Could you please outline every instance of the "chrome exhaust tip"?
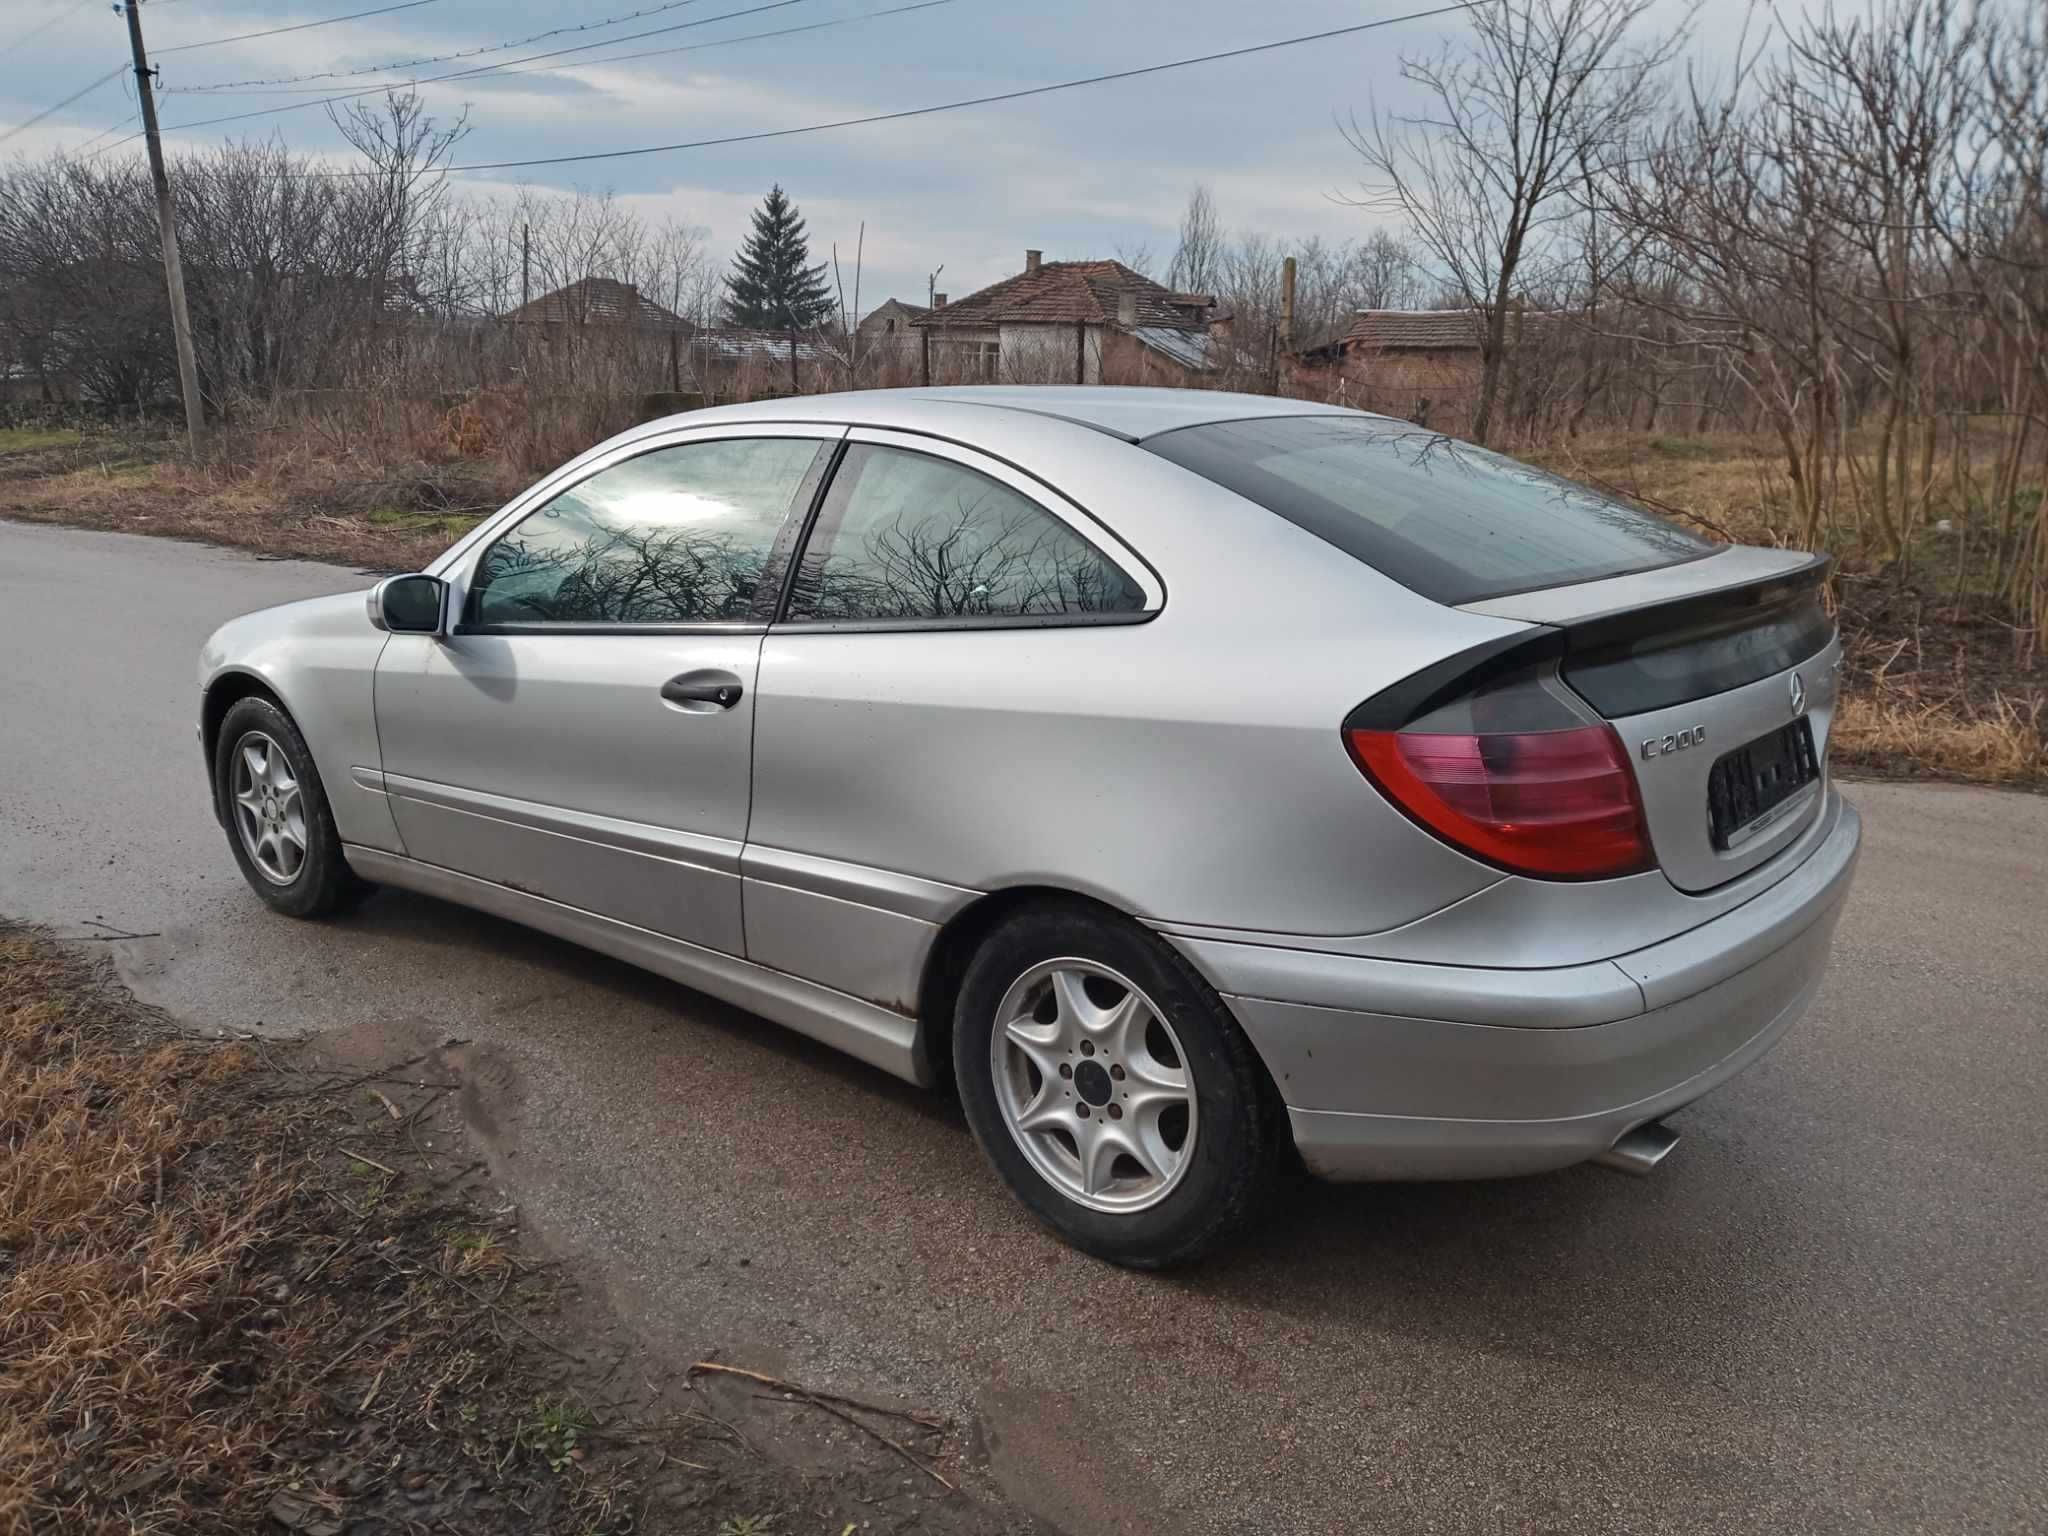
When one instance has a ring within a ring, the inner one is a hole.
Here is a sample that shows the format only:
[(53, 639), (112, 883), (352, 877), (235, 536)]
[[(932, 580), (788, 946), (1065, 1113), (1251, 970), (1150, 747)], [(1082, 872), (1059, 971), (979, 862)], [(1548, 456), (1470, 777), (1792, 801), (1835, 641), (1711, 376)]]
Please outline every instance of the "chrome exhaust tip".
[(1638, 1176), (1645, 1176), (1652, 1172), (1678, 1143), (1679, 1135), (1659, 1121), (1651, 1121), (1632, 1129), (1619, 1138), (1609, 1149), (1591, 1160), (1598, 1165)]

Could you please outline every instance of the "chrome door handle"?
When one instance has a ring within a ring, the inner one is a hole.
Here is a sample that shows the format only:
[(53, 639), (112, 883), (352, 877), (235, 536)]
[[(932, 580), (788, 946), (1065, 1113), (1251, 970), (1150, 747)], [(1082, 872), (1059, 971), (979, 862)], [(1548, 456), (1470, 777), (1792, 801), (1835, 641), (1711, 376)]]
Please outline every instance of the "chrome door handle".
[(744, 690), (738, 679), (727, 673), (686, 673), (671, 679), (662, 686), (660, 694), (665, 701), (675, 705), (708, 704), (720, 709), (729, 709), (742, 698)]

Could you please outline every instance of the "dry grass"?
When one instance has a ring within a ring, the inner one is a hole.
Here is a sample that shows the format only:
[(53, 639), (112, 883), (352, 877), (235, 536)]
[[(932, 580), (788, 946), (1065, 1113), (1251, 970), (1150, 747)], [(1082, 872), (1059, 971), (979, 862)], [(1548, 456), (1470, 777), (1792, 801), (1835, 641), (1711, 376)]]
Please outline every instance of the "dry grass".
[(1774, 440), (1731, 434), (1700, 437), (1607, 431), (1551, 442), (1518, 452), (1518, 456), (1556, 473), (1632, 497), (1677, 516), (1712, 537), (1767, 546), (1783, 544), (1784, 511), (1782, 453)]
[[(803, 1434), (741, 1393), (717, 1401), (687, 1384), (649, 1385), (602, 1308), (581, 1299), (567, 1274), (520, 1251), (514, 1209), (491, 1190), (463, 1130), (464, 1054), (449, 1047), (367, 1068), (351, 1053), (181, 1040), (96, 967), (29, 931), (0, 923), (0, 1536), (196, 1536), (282, 1530), (305, 1536), (399, 1536), (399, 1532), (603, 1536), (650, 1529), (708, 1530), (765, 1509), (780, 1529), (850, 1530), (882, 1502), (917, 1529), (980, 1536), (1013, 1523), (982, 1520), (968, 1501), (910, 1497), (900, 1461), (869, 1438)], [(798, 1468), (761, 1454), (788, 1436)]]
[[(271, 1528), (278, 1518), (309, 1536), (339, 1536), (345, 1519), (363, 1515), (375, 1530), (506, 1528), (551, 1532), (614, 1530), (635, 1486), (628, 1468), (550, 1452), (530, 1404), (577, 1395), (580, 1367), (533, 1327), (559, 1318), (562, 1282), (522, 1261), (438, 1167), (411, 1173), (416, 1142), (373, 1094), (368, 1121), (351, 1111), (361, 1080), (278, 1066), (241, 1047), (178, 1039), (99, 970), (24, 929), (0, 926), (0, 1535), (169, 1536)], [(336, 1153), (336, 1136), (373, 1147), (388, 1176)], [(406, 1105), (407, 1127), (439, 1100), (421, 1094)], [(448, 1146), (448, 1128), (425, 1120), (427, 1137)]]
[(250, 1069), (243, 1052), (175, 1043), (146, 1044), (129, 1014), (81, 965), (23, 932), (0, 934), (0, 1312), (0, 1533), (60, 1528), (74, 1532), (149, 1530), (148, 1510), (204, 1508), (228, 1517), (243, 1509), (272, 1439), (298, 1410), (289, 1380), (233, 1381), (227, 1348), (258, 1303), (246, 1285), (249, 1258), (294, 1193), (293, 1177), (280, 1167), (253, 1166), (233, 1189), (186, 1177), (189, 1162), (223, 1133), (227, 1087)]
[(2020, 704), (1999, 694), (1987, 715), (1947, 698), (1927, 699), (1901, 689), (1870, 694), (1847, 693), (1840, 703), (1831, 734), (1831, 751), (1841, 765), (1892, 776), (1935, 776), (1967, 781), (2014, 785), (2037, 785), (2048, 780), (2048, 743), (2044, 743), (2042, 702), (2037, 697)]

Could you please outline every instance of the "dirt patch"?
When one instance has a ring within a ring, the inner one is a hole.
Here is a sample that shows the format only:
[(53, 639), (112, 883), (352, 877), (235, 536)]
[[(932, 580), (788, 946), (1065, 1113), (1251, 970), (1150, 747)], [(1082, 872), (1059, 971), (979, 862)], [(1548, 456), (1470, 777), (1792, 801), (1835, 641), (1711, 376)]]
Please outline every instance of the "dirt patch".
[(411, 1019), (303, 1043), (194, 1041), (133, 1002), (105, 968), (19, 927), (0, 931), (0, 1326), (0, 1533), (289, 1531), (324, 1536), (425, 1532), (767, 1532), (868, 1529), (985, 1533), (1031, 1530), (1030, 1520), (955, 1489), (976, 1474), (953, 1427), (909, 1407), (825, 1394), (751, 1370), (660, 1370), (644, 1344), (525, 1230), (469, 1126), (518, 1086), (464, 1041), (434, 1041)]

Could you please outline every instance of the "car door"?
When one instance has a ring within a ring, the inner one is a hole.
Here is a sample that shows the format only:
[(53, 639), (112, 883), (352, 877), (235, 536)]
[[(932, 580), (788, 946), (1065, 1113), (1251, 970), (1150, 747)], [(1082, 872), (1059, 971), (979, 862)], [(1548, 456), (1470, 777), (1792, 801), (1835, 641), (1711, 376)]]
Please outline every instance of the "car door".
[(907, 1012), (914, 1009), (923, 957), (938, 923), (987, 882), (1017, 875), (1022, 841), (1042, 870), (1087, 868), (1132, 822), (1102, 790), (1105, 761), (1068, 721), (1077, 697), (1128, 666), (1165, 594), (1148, 566), (1084, 511), (1011, 465), (958, 444), (882, 429), (854, 428), (805, 538), (785, 613), (764, 644), (756, 734), (755, 805), (743, 867), (748, 958)]
[(762, 425), (633, 442), (521, 509), (447, 572), (456, 621), (447, 636), (394, 635), (378, 663), (375, 702), (385, 788), (408, 857), (730, 954), (744, 953), (738, 863), (749, 817), (751, 742), (760, 641), (781, 589), (781, 562), (840, 432)]

